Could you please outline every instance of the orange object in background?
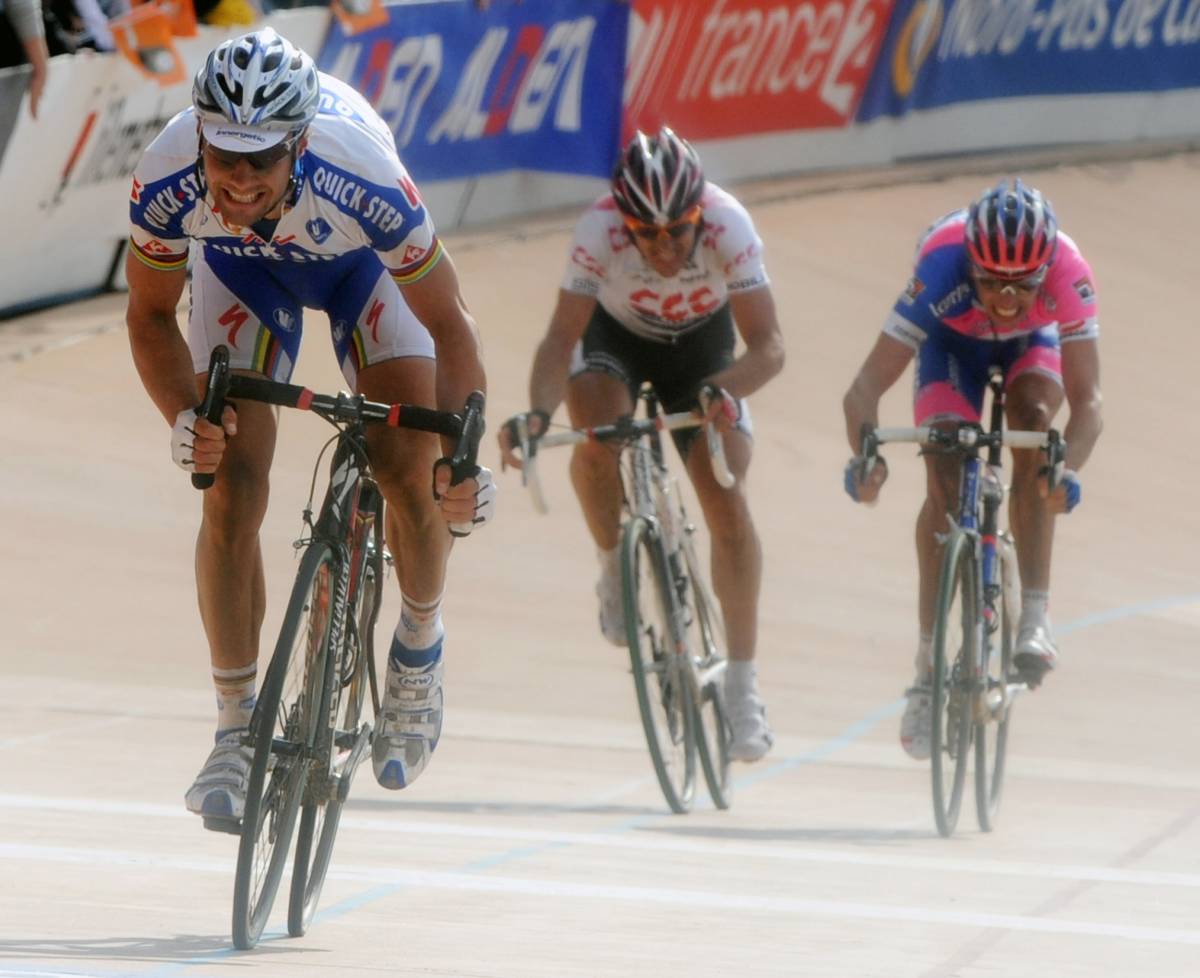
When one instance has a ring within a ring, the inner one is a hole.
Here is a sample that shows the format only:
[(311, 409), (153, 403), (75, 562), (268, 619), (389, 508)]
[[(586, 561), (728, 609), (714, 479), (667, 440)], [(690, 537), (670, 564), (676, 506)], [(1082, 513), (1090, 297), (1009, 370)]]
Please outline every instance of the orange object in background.
[(352, 36), (375, 28), (387, 23), (389, 17), (380, 0), (332, 0), (330, 6), (332, 12), (337, 18), (347, 36)]
[[(130, 13), (109, 22), (118, 50), (142, 73), (165, 87), (187, 80), (188, 75), (183, 61), (173, 41), (175, 18), (168, 10), (168, 6), (155, 3), (143, 3), (131, 9)], [(191, 13), (191, 32), (196, 34), (195, 17), (190, 0), (184, 0), (179, 6), (185, 5)]]
[(130, 0), (134, 9), (146, 6), (154, 6), (164, 11), (170, 20), (171, 32), (176, 37), (194, 37), (198, 35), (197, 20), (193, 0)]

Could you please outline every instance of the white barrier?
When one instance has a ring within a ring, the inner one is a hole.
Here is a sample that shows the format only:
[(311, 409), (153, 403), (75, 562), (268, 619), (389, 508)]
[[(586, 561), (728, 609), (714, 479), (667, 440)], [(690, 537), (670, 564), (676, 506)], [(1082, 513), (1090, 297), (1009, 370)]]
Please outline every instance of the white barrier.
[[(190, 81), (165, 88), (147, 81), (121, 55), (81, 55), (53, 58), (38, 122), (33, 121), (23, 100), (12, 131), (0, 134), (0, 228), (0, 313), (124, 284), (120, 261), (127, 232), (130, 177), (144, 147), (190, 98)], [(1155, 93), (1030, 98), (976, 102), (836, 129), (789, 132), (697, 143), (710, 177), (722, 184), (807, 171), (884, 165), (915, 157), (1061, 145), (1195, 139), (1200, 111), (1200, 88)], [(586, 203), (605, 190), (604, 180), (515, 171), (467, 180), (421, 183), (421, 191), (437, 225), (445, 230)], [(322, 7), (275, 13), (268, 22), (307, 51), (320, 51), (330, 14)], [(202, 27), (199, 37), (178, 43), (190, 77), (214, 43), (237, 32)], [(0, 104), (0, 125), (7, 118)]]
[[(165, 88), (146, 79), (123, 56), (88, 53), (53, 58), (36, 122), (30, 115), (25, 95), (0, 162), (3, 240), (0, 244), (0, 311), (105, 288), (110, 282), (127, 234), (130, 178), (142, 151), (168, 120), (190, 102), (190, 78), (214, 44), (238, 31), (202, 27), (197, 38), (179, 40), (178, 47), (188, 70), (188, 81)], [(304, 48), (318, 51), (328, 26), (329, 12), (319, 7), (275, 14), (270, 22)]]

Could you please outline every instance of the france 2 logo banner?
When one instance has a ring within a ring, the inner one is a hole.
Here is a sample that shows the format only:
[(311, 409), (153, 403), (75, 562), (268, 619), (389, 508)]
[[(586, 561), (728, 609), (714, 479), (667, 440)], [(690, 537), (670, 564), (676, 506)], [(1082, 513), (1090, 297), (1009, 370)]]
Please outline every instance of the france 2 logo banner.
[(386, 7), (389, 19), (383, 26), (349, 37), (335, 18), (317, 61), (321, 69), (348, 82), (364, 94), (392, 130), (401, 159), (418, 182), (462, 178), (516, 168), (607, 177), (618, 152), (629, 5), (608, 0), (527, 0), (520, 4), (495, 4), (484, 11), (469, 3), (417, 2)]

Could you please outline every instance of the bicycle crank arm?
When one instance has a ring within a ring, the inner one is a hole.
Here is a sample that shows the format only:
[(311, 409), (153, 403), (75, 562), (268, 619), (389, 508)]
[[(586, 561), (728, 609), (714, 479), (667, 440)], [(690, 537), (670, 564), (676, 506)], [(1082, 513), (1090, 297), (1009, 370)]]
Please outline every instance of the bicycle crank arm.
[(357, 768), (371, 744), (372, 736), (372, 729), (368, 724), (364, 723), (358, 734), (354, 745), (338, 780), (337, 789), (337, 797), (339, 802), (344, 803), (348, 796), (353, 776)]

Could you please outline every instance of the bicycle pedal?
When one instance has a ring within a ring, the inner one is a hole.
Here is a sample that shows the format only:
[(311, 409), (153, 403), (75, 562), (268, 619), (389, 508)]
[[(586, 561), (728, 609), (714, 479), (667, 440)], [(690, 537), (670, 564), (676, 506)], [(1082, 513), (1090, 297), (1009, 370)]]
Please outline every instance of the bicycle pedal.
[(203, 826), (207, 830), (240, 836), (242, 829), (242, 819), (223, 816), (202, 816)]

